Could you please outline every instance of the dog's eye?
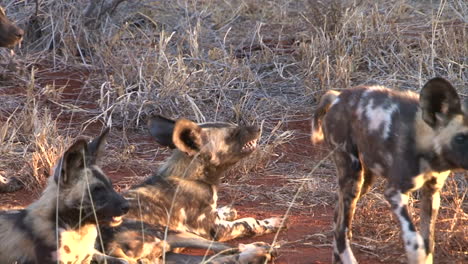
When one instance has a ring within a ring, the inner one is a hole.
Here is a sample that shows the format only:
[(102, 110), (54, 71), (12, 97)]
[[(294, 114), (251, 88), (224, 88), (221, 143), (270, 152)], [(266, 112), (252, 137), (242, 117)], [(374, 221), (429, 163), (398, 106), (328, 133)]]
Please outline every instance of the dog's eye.
[(105, 190), (104, 186), (95, 186), (92, 190), (93, 193), (100, 193), (105, 192)]
[(233, 140), (239, 137), (240, 134), (240, 130), (239, 129), (235, 129), (229, 136), (228, 138), (232, 140)]
[(454, 139), (457, 144), (462, 144), (466, 142), (467, 136), (465, 135), (456, 135)]

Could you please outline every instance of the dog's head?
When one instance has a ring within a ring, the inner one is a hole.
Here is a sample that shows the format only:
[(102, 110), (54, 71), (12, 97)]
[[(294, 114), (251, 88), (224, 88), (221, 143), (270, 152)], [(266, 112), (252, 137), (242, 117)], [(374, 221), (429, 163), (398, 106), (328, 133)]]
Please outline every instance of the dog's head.
[(10, 48), (20, 43), (23, 37), (24, 33), (24, 31), (9, 20), (6, 15), (5, 10), (0, 5), (0, 47), (6, 47)]
[(59, 206), (58, 210), (59, 216), (64, 222), (73, 223), (81, 218), (81, 223), (91, 222), (92, 223), (97, 221), (101, 223), (113, 226), (120, 224), (122, 220), (121, 216), (125, 214), (129, 209), (129, 204), (124, 198), (113, 189), (111, 182), (97, 165), (103, 151), (108, 131), (107, 128), (102, 134), (89, 143), (83, 139), (78, 140), (64, 153), (62, 158), (59, 160), (54, 172), (53, 181), (57, 185), (59, 196)]
[(229, 167), (250, 154), (256, 149), (258, 140), (260, 136), (260, 131), (258, 127), (254, 126), (241, 126), (229, 123), (218, 122), (214, 123), (206, 123), (198, 124), (186, 119), (181, 119), (174, 121), (158, 116), (150, 120), (149, 125), (150, 132), (157, 142), (165, 146), (176, 148), (190, 156), (197, 156), (205, 161), (211, 166), (218, 168)]
[(442, 78), (433, 78), (427, 82), (421, 90), (419, 102), (423, 121), (430, 127), (430, 133), (426, 133), (426, 141), (430, 141), (437, 155), (452, 169), (460, 168), (464, 169), (468, 169), (468, 115), (466, 107), (464, 107), (456, 90), (449, 82)]

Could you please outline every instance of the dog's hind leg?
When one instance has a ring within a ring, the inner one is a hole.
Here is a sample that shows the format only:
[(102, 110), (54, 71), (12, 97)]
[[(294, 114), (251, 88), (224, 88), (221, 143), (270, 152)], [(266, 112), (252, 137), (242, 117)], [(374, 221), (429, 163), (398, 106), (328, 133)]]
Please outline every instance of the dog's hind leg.
[(258, 220), (254, 218), (244, 218), (238, 219), (234, 221), (216, 220), (214, 226), (212, 235), (215, 240), (220, 241), (226, 241), (241, 237), (250, 236), (256, 236), (271, 233), (277, 231), (281, 226), (281, 218), (277, 217), (274, 217), (262, 220)]
[(265, 243), (261, 242), (258, 242), (250, 244), (239, 244), (238, 249), (232, 249), (231, 252), (223, 252), (227, 254), (219, 254), (208, 256), (195, 256), (182, 254), (170, 253), (166, 254), (165, 259), (165, 264), (197, 264), (201, 263), (208, 264), (263, 264), (273, 259), (276, 254), (276, 251), (271, 249), (269, 245)]
[(170, 246), (171, 250), (178, 248), (191, 248), (208, 249), (215, 252), (219, 252), (231, 249), (232, 247), (226, 244), (220, 242), (214, 241), (209, 240), (201, 237), (195, 234), (186, 232), (179, 232), (177, 233), (170, 233), (165, 240)]
[(434, 230), (440, 204), (440, 190), (443, 186), (446, 179), (450, 172), (442, 173), (436, 175), (431, 179), (425, 183), (421, 190), (422, 191), (421, 196), (422, 196), (421, 203), (421, 234), (424, 240), (425, 247), (426, 253), (426, 258), (425, 263), (427, 264), (432, 263), (434, 248)]
[(333, 255), (333, 263), (353, 264), (357, 262), (350, 247), (350, 242), (352, 234), (351, 227), (357, 201), (358, 201), (364, 180), (364, 175), (361, 163), (357, 156), (357, 152), (348, 152), (342, 151), (334, 153), (334, 159), (338, 172), (338, 180), (339, 186), (337, 207), (335, 208), (334, 227), (334, 239), (333, 246), (334, 250)]

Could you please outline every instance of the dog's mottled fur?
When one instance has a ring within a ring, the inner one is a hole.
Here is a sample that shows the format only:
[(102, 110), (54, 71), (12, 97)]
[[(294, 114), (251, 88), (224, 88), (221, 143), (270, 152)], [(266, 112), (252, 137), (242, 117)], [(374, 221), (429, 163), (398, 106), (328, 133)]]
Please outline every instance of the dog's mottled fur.
[[(375, 175), (384, 176), (389, 183), (384, 194), (401, 225), (402, 235), (409, 263), (432, 263), (434, 248), (434, 227), (440, 203), (440, 196), (439, 192), (451, 170), (460, 169), (468, 169), (468, 116), (455, 89), (449, 82), (441, 78), (434, 78), (427, 82), (422, 89), (419, 96), (411, 92), (401, 92), (381, 87), (357, 87), (344, 90), (340, 93), (331, 91), (324, 95), (314, 115), (312, 123), (312, 140), (315, 144), (324, 138), (329, 147), (336, 150), (333, 155), (337, 169), (339, 186), (337, 207), (335, 212), (334, 253), (333, 257), (334, 263), (357, 263), (350, 248), (351, 226), (357, 200), (368, 191)], [(421, 188), (421, 234), (417, 232), (408, 212), (408, 198), (410, 193)]]
[[(151, 133), (160, 144), (174, 148), (174, 152), (155, 175), (151, 176), (142, 183), (134, 186), (124, 194), (131, 204), (131, 209), (124, 219), (124, 223), (116, 228), (104, 228), (103, 233), (105, 252), (113, 256), (125, 259), (132, 263), (145, 260), (155, 261), (167, 252), (179, 247), (189, 247), (210, 248), (215, 251), (226, 250), (229, 246), (210, 240), (225, 241), (239, 237), (266, 234), (278, 229), (280, 222), (278, 217), (264, 220), (257, 220), (253, 218), (231, 219), (236, 217), (235, 209), (227, 207), (217, 210), (217, 188), (224, 171), (255, 150), (260, 133), (258, 128), (250, 126), (239, 126), (228, 123), (211, 123), (197, 124), (186, 119), (181, 119), (176, 122), (162, 117), (156, 117), (150, 121), (149, 128)], [(263, 252), (264, 244), (256, 245), (239, 246), (239, 254), (227, 257), (234, 263), (236, 258), (245, 259), (242, 263), (254, 263), (253, 255), (248, 251)], [(181, 259), (183, 255), (169, 254), (168, 259)], [(170, 231), (165, 239), (164, 232), (166, 225)], [(269, 258), (269, 254), (260, 254), (264, 258)], [(196, 261), (187, 256), (186, 261)]]
[[(82, 139), (76, 141), (64, 154), (57, 164), (53, 175), (49, 178), (47, 186), (42, 195), (39, 199), (26, 208), (21, 210), (0, 212), (0, 264), (23, 264), (90, 263), (93, 256), (99, 260), (108, 259), (109, 263), (115, 258), (107, 257), (95, 250), (95, 242), (98, 234), (97, 223), (113, 225), (118, 224), (122, 221), (120, 217), (128, 211), (129, 203), (113, 189), (110, 181), (99, 168), (96, 163), (103, 149), (107, 131), (89, 143)], [(117, 261), (112, 263), (125, 263)]]

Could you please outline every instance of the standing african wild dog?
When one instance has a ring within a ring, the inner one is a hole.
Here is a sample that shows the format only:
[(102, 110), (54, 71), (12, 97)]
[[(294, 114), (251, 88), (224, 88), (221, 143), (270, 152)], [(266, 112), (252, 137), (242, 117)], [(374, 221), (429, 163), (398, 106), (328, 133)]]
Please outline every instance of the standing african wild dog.
[(20, 43), (23, 37), (24, 33), (24, 31), (9, 20), (6, 15), (5, 10), (0, 5), (0, 47), (4, 47), (11, 48)]
[[(10, 21), (6, 16), (4, 9), (0, 5), (0, 47), (12, 47), (19, 43), (22, 39), (24, 33), (22, 29), (21, 29)], [(21, 188), (22, 186), (21, 182), (17, 179), (13, 177), (8, 178), (0, 175), (0, 193), (8, 192), (12, 192), (17, 190)]]
[[(422, 89), (419, 96), (411, 92), (401, 92), (381, 87), (358, 87), (344, 90), (340, 93), (331, 91), (324, 95), (313, 117), (311, 139), (315, 143), (324, 138), (329, 147), (336, 148), (333, 156), (338, 172), (338, 202), (335, 213), (334, 250), (334, 263), (357, 263), (350, 248), (351, 226), (357, 200), (369, 190), (374, 175), (384, 176), (388, 181), (385, 195), (401, 225), (402, 235), (409, 263), (432, 263), (434, 248), (434, 228), (440, 202), (439, 192), (451, 170), (458, 169), (468, 169), (468, 114), (464, 112), (458, 94), (449, 82), (441, 78), (434, 78), (427, 82)], [(415, 229), (408, 212), (408, 198), (410, 193), (421, 188), (421, 236)]]
[(90, 263), (93, 254), (97, 260), (116, 260), (113, 264), (120, 262), (114, 258), (105, 256), (94, 249), (97, 236), (97, 221), (101, 224), (116, 225), (120, 224), (122, 220), (121, 216), (127, 212), (129, 205), (127, 201), (113, 189), (111, 183), (96, 164), (104, 147), (105, 138), (108, 130), (88, 144), (84, 139), (77, 140), (64, 154), (58, 162), (53, 175), (49, 178), (47, 187), (39, 199), (23, 210), (0, 212), (0, 264), (27, 264)]
[[(162, 256), (164, 251), (170, 251), (177, 247), (191, 247), (210, 248), (216, 251), (227, 249), (227, 245), (209, 240), (225, 241), (243, 236), (259, 235), (269, 233), (279, 228), (280, 218), (260, 220), (245, 218), (235, 220), (236, 210), (226, 207), (217, 209), (217, 189), (223, 174), (227, 169), (250, 154), (255, 150), (260, 133), (258, 127), (248, 126), (239, 126), (228, 123), (211, 123), (197, 124), (186, 119), (181, 119), (176, 122), (162, 117), (155, 117), (149, 123), (150, 134), (161, 144), (175, 149), (172, 155), (154, 175), (127, 191), (124, 195), (130, 202), (130, 210), (119, 227), (103, 229), (103, 238), (105, 246), (105, 252), (113, 256), (125, 259), (132, 263), (144, 260), (154, 261)], [(249, 253), (243, 249), (254, 249), (258, 253), (264, 245), (256, 246), (251, 244), (246, 247), (240, 246), (241, 253), (234, 258), (246, 258), (245, 263), (249, 261)], [(165, 226), (171, 231), (163, 242)], [(172, 254), (166, 257), (170, 259), (179, 259), (183, 257)], [(265, 258), (265, 253), (261, 256)]]

